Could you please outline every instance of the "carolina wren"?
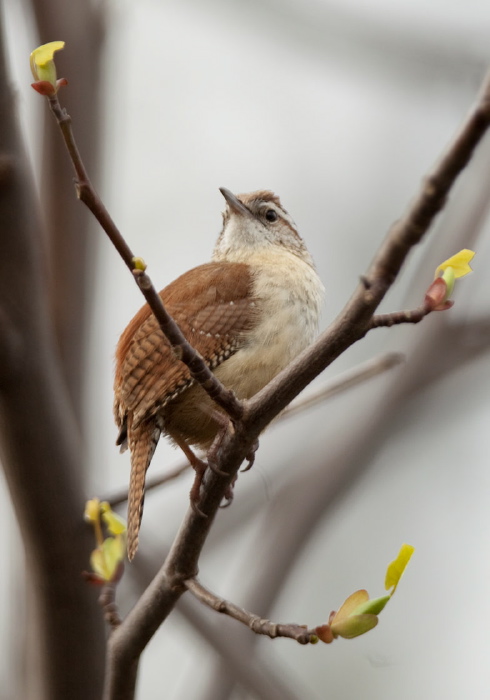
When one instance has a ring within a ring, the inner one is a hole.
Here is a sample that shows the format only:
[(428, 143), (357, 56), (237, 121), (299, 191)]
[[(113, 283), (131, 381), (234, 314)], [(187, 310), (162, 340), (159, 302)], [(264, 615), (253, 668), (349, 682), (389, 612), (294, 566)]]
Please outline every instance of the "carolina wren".
[[(291, 218), (273, 192), (262, 191), (236, 196), (226, 189), (220, 189), (228, 205), (223, 215), (223, 228), (215, 246), (211, 262), (189, 270), (159, 292), (163, 303), (188, 340), (201, 355), (225, 387), (234, 391), (239, 398), (250, 398), (262, 388), (310, 343), (316, 333), (324, 289), (315, 269), (312, 259)], [(192, 379), (186, 366), (176, 358), (149, 307), (145, 304), (134, 317), (121, 336), (116, 351), (114, 414), (120, 432), (117, 442), (123, 450), (129, 446), (131, 457), (131, 470), (128, 501), (128, 554), (130, 561), (136, 552), (143, 507), (145, 475), (162, 432), (180, 447), (192, 462), (193, 454), (190, 445), (207, 450), (220, 429), (218, 408), (200, 386)]]

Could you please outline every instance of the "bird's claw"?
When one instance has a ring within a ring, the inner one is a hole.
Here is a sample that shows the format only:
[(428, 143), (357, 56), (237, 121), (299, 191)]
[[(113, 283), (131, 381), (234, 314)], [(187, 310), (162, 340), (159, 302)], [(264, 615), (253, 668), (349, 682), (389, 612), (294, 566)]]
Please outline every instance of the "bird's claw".
[(255, 455), (257, 451), (259, 446), (259, 443), (258, 438), (253, 444), (250, 449), (249, 453), (246, 455), (246, 459), (248, 463), (246, 467), (241, 470), (241, 472), (245, 472), (249, 471), (252, 467), (255, 461)]

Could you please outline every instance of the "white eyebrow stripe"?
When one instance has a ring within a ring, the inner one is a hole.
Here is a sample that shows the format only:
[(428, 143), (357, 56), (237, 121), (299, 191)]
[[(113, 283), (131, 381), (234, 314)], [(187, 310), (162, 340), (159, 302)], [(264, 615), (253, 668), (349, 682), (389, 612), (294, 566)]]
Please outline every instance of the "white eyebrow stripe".
[(262, 206), (263, 210), (272, 209), (284, 220), (285, 220), (295, 232), (297, 229), (296, 225), (291, 216), (284, 210), (274, 202), (270, 201), (271, 202), (265, 202)]

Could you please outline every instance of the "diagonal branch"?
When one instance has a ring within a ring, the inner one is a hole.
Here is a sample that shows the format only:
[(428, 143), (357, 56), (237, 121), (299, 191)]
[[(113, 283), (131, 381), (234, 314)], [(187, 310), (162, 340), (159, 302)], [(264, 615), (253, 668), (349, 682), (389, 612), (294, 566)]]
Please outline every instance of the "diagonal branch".
[(476, 104), (438, 164), (425, 179), (419, 192), (402, 218), (393, 224), (372, 263), (350, 300), (335, 320), (314, 343), (246, 404), (245, 424), (257, 435), (262, 431), (278, 411), (282, 410), (300, 391), (352, 344), (364, 336), (369, 329), (372, 316), (396, 278), (411, 249), (420, 242), (444, 205), (450, 190), (458, 176), (468, 163), (490, 124), (490, 72), (485, 79)]
[(76, 188), (78, 196), (99, 222), (128, 268), (133, 274), (136, 282), (159, 323), (162, 332), (173, 348), (176, 354), (188, 367), (192, 376), (218, 405), (222, 407), (233, 420), (239, 420), (243, 413), (243, 406), (233, 393), (225, 388), (213, 373), (196, 350), (189, 344), (179, 327), (166, 310), (160, 296), (154, 287), (149, 277), (144, 270), (138, 269), (137, 260), (94, 188), (91, 182), (78, 149), (71, 126), (71, 118), (60, 105), (57, 94), (48, 98), (50, 108), (58, 123), (76, 174)]

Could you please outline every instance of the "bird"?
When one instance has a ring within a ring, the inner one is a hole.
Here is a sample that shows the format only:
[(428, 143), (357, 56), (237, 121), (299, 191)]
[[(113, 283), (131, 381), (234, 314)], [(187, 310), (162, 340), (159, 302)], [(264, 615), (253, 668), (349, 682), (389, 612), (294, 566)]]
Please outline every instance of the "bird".
[[(250, 399), (293, 360), (315, 338), (325, 291), (311, 256), (292, 219), (275, 194), (267, 190), (236, 195), (225, 188), (219, 188), (226, 202), (222, 228), (210, 261), (187, 271), (159, 292), (164, 305), (192, 346), (196, 349), (219, 380), (240, 399)], [(117, 442), (122, 451), (129, 447), (131, 467), (128, 498), (127, 551), (130, 562), (136, 554), (144, 500), (145, 476), (162, 433), (179, 447), (195, 467), (193, 447), (206, 452), (223, 426), (223, 415), (201, 386), (193, 380), (186, 365), (177, 358), (147, 303), (137, 312), (120, 337), (115, 354), (114, 415), (119, 431)]]

